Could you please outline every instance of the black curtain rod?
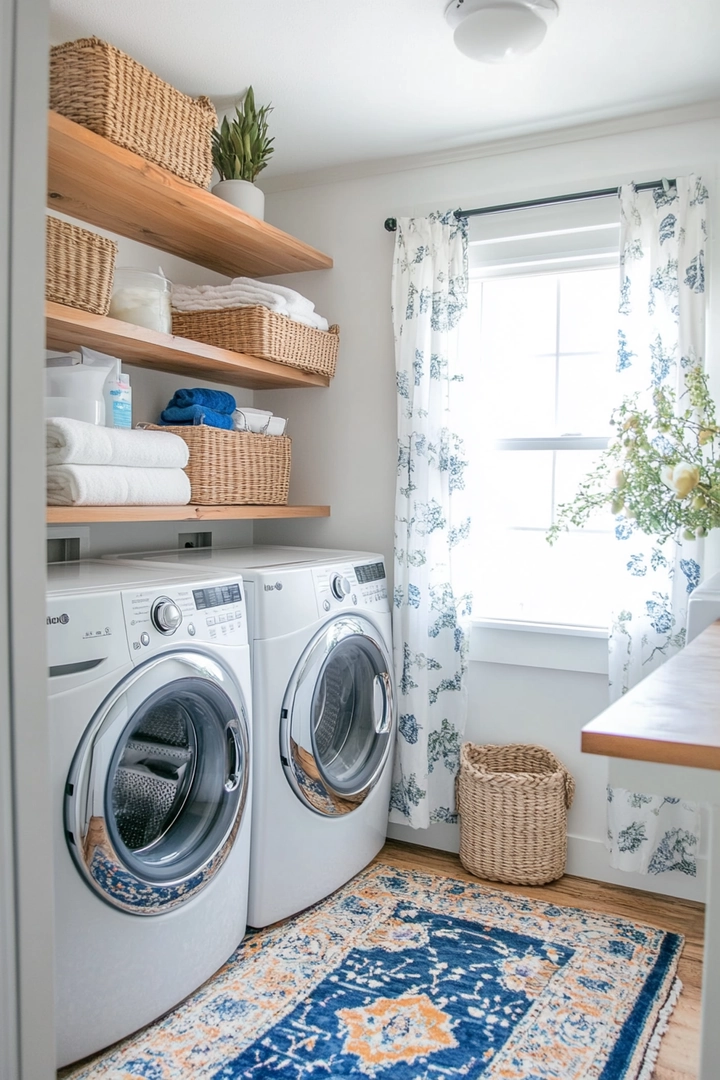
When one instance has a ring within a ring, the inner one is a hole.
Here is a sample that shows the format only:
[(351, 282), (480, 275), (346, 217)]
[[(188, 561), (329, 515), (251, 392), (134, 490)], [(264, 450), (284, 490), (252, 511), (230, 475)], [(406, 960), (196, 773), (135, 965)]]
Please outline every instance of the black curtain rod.
[[(614, 187), (591, 191), (555, 196), (534, 200), (463, 210), (454, 211), (457, 219), (498, 213), (569, 202), (587, 201), (619, 195), (619, 188)], [(675, 180), (655, 180), (634, 185), (637, 190), (648, 190), (674, 184)], [(397, 230), (397, 219), (389, 216), (384, 223), (385, 229), (391, 233)]]

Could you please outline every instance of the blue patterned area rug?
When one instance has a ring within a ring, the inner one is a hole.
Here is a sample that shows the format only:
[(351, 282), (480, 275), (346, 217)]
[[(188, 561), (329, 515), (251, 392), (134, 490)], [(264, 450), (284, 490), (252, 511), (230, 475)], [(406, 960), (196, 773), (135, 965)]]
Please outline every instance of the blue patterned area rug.
[(74, 1080), (221, 1080), (258, 1080), (275, 1075), (286, 1080), (332, 1080), (345, 1077), (408, 1080), (650, 1080), (661, 1037), (681, 988), (675, 974), (683, 939), (677, 935), (611, 916), (558, 906), (447, 877), (397, 869), (381, 864), (371, 867), (323, 903), (287, 923), (249, 937), (220, 972), (170, 1015), (70, 1074)]

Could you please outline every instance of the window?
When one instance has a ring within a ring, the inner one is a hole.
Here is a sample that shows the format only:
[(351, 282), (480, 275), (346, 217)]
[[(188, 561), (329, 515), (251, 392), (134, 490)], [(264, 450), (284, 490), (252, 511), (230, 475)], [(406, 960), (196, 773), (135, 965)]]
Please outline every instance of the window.
[(609, 418), (617, 399), (614, 388), (618, 275), (618, 212), (614, 199), (603, 203), (554, 207), (528, 221), (528, 211), (498, 217), (489, 228), (482, 218), (471, 244), (470, 333), (466, 347), (472, 349), (473, 415), (475, 477), (474, 508), (476, 561), (475, 614), (478, 618), (579, 626), (607, 626), (609, 614), (607, 576), (611, 558), (612, 518), (605, 513), (584, 529), (566, 533), (551, 549), (545, 538), (559, 503), (571, 500), (580, 480), (591, 468), (611, 433)]

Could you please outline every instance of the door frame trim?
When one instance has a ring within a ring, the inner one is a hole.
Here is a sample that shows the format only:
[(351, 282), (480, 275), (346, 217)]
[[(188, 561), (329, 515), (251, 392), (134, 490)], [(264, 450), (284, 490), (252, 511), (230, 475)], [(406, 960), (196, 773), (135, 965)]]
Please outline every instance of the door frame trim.
[(0, 1072), (13, 1080), (51, 1080), (55, 1075), (53, 943), (53, 809), (45, 673), (45, 447), (43, 407), (45, 212), (47, 193), (48, 0), (0, 0), (0, 396), (2, 416), (0, 447), (0, 504), (4, 526), (0, 531), (0, 787)]

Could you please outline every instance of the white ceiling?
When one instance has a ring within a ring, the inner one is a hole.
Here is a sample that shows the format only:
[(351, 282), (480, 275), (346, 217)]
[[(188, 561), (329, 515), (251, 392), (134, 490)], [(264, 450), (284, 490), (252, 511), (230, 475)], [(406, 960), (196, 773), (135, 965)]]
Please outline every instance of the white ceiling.
[(720, 97), (720, 0), (559, 0), (560, 14), (539, 50), (515, 64), (490, 66), (475, 63), (457, 52), (442, 14), (447, 0), (105, 0), (51, 0), (53, 43), (94, 34), (116, 44), (188, 94), (208, 94), (224, 109), (252, 83), (259, 103), (272, 102), (275, 108), (271, 118), (277, 151), (266, 176), (306, 171), (329, 166), (443, 149)]

